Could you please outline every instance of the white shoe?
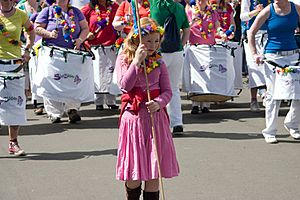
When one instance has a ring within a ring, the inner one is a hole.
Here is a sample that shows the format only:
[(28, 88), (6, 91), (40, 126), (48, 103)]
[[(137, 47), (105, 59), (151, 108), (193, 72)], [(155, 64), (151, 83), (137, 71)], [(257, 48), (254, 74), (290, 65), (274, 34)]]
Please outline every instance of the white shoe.
[(294, 129), (288, 128), (285, 124), (284, 126), (287, 131), (289, 131), (289, 133), (291, 136), (292, 137), (295, 139), (300, 139), (300, 133), (299, 129)]
[(250, 108), (251, 112), (259, 112), (260, 110), (259, 105), (257, 101), (252, 101), (250, 104)]
[(275, 136), (271, 135), (267, 135), (269, 136), (264, 136), (265, 140), (266, 143), (270, 144), (274, 144), (278, 142)]

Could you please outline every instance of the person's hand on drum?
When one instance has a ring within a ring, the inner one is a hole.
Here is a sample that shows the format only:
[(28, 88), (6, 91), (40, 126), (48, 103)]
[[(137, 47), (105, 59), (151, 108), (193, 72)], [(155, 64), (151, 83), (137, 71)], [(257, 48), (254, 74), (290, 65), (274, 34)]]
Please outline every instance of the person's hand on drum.
[(142, 65), (141, 64), (145, 59), (147, 55), (147, 50), (145, 45), (144, 44), (140, 44), (137, 49), (135, 53), (135, 56), (132, 62), (138, 66)]
[(152, 113), (156, 112), (160, 110), (160, 106), (159, 103), (156, 102), (156, 101), (150, 100), (152, 101), (146, 102), (146, 107), (147, 105), (148, 112)]
[(27, 63), (30, 59), (30, 53), (29, 49), (25, 49), (22, 56), (23, 63)]
[(83, 41), (80, 37), (74, 40), (74, 47), (75, 45), (74, 49), (76, 50), (80, 50), (81, 45)]
[(264, 63), (264, 56), (262, 55), (255, 54), (253, 55), (254, 61), (255, 63), (259, 65), (263, 63)]
[(93, 33), (91, 32), (89, 32), (87, 36), (88, 41), (89, 40), (93, 40), (95, 37)]
[(56, 30), (52, 30), (50, 33), (50, 38), (52, 39), (56, 39), (58, 36), (58, 32)]

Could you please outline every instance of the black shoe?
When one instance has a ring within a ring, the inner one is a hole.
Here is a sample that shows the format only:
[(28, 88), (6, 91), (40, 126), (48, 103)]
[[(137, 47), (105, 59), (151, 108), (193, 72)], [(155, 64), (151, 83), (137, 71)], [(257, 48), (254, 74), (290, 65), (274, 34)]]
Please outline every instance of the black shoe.
[(53, 124), (56, 123), (60, 123), (61, 122), (61, 118), (52, 116), (51, 114), (49, 117), (49, 118)]
[(96, 105), (96, 110), (100, 111), (104, 110), (104, 109), (103, 105)]
[(119, 106), (115, 105), (106, 105), (112, 110), (118, 110), (119, 108)]
[(191, 112), (191, 114), (198, 114), (199, 112), (199, 106), (193, 106)]
[(80, 116), (77, 112), (78, 111), (74, 109), (70, 109), (67, 114), (68, 114), (69, 118), (69, 123), (76, 123), (77, 121), (81, 121), (81, 117)]
[(209, 107), (203, 107), (202, 109), (201, 107), (201, 112), (204, 113), (209, 113), (211, 111), (207, 108)]
[(183, 126), (179, 125), (180, 126), (174, 126), (173, 129), (173, 135), (176, 136), (184, 134), (183, 133)]

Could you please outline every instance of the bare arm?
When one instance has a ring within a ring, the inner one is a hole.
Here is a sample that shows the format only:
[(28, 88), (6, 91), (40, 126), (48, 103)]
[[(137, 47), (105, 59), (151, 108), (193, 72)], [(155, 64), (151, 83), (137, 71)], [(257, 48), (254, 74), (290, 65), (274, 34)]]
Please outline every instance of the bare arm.
[(183, 31), (181, 40), (182, 42), (183, 47), (187, 42), (189, 40), (190, 32), (190, 28), (184, 28)]
[(115, 29), (115, 30), (120, 31), (122, 31), (123, 30), (125, 26), (123, 21), (121, 19), (123, 18), (120, 16), (115, 16), (112, 24)]
[(268, 18), (270, 14), (270, 5), (269, 5), (264, 9), (262, 10), (256, 18), (249, 31), (248, 32), (248, 43), (250, 48), (251, 54), (252, 52), (253, 57), (257, 63), (260, 63), (259, 58), (260, 60), (258, 53), (257, 55), (257, 51), (255, 41), (255, 36), (258, 31), (263, 24), (265, 23)]
[(48, 25), (43, 23), (37, 23), (36, 21), (35, 26), (35, 33), (40, 36), (44, 38), (56, 38), (57, 36), (57, 31), (55, 31), (55, 30), (51, 32), (46, 30), (45, 27)]
[(240, 17), (241, 21), (248, 21), (253, 18), (253, 17), (258, 15), (261, 10), (263, 9), (263, 5), (261, 4), (257, 5), (254, 10), (250, 11), (250, 1), (248, 0), (242, 0), (241, 5), (241, 12)]
[(79, 50), (81, 45), (87, 37), (88, 33), (89, 33), (89, 29), (87, 21), (84, 19), (83, 21), (82, 19), (79, 23), (80, 29), (81, 30), (80, 34), (78, 38), (74, 40), (75, 44), (75, 49)]
[(30, 58), (30, 55), (29, 55), (31, 47), (33, 46), (35, 38), (35, 35), (33, 25), (30, 20), (27, 20), (25, 24), (24, 25), (26, 32), (26, 39), (27, 37), (26, 43), (25, 50), (22, 56), (25, 62), (28, 62)]

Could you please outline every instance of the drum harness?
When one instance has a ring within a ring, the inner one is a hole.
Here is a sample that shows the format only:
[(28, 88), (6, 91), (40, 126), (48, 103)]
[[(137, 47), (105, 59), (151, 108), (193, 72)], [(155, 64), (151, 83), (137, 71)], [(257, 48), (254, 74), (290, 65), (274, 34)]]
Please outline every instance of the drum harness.
[[(225, 44), (217, 44), (213, 45), (209, 45), (208, 44), (209, 48), (213, 48), (216, 49), (215, 45), (216, 46), (220, 46), (226, 48), (226, 49), (231, 51), (231, 56), (235, 57), (234, 51), (238, 48), (234, 47), (230, 47), (229, 45)], [(201, 44), (192, 44), (197, 47), (197, 46)]]

